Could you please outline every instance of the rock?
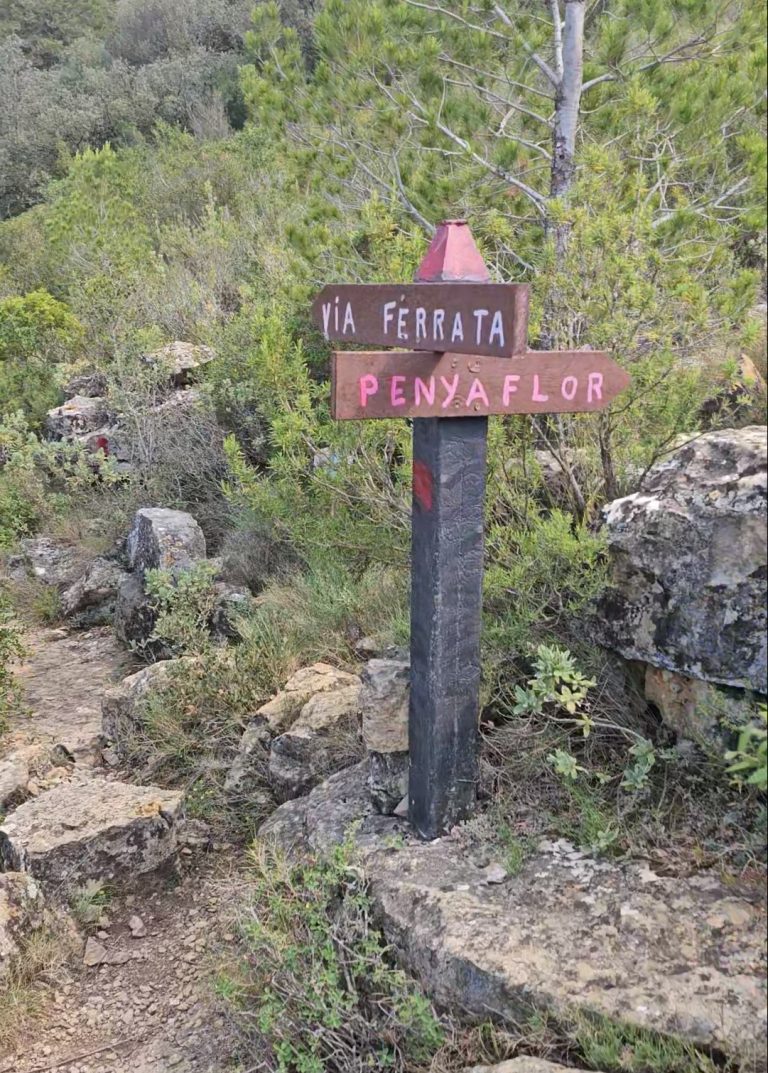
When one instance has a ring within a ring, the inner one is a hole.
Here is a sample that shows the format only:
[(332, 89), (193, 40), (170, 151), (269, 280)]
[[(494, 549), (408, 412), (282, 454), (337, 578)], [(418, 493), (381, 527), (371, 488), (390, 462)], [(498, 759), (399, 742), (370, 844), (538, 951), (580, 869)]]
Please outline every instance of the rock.
[(25, 872), (64, 891), (90, 881), (127, 882), (172, 861), (176, 851), (176, 823), (183, 796), (178, 792), (151, 786), (134, 786), (97, 777), (84, 777), (79, 780), (60, 784), (38, 798), (25, 802), (0, 824), (0, 860), (6, 870)]
[(106, 457), (112, 459), (118, 473), (127, 473), (132, 469), (133, 453), (130, 438), (124, 429), (112, 424), (107, 424), (87, 433), (75, 437), (76, 442), (81, 443), (92, 455), (100, 452)]
[(368, 750), (383, 753), (408, 752), (408, 714), (410, 691), (410, 669), (408, 661), (389, 659), (372, 659), (366, 664), (361, 675), (362, 685), (361, 701), (363, 740)]
[(316, 694), (335, 690), (350, 686), (360, 685), (360, 678), (324, 663), (318, 663), (295, 672), (286, 684), (283, 690), (258, 710), (257, 717), (265, 720), (274, 734), (281, 733), (290, 726), (310, 699)]
[(107, 949), (92, 936), (87, 939), (83, 957), (83, 964), (87, 967), (94, 967), (102, 964), (106, 962), (108, 957)]
[(44, 899), (39, 887), (30, 876), (12, 872), (0, 873), (0, 984), (9, 971), (13, 957), (21, 952), (21, 944), (27, 935), (43, 926)]
[(61, 602), (62, 613), (67, 617), (89, 610), (99, 609), (106, 618), (114, 611), (114, 605), (120, 585), (127, 579), (128, 575), (116, 562), (102, 558), (97, 558), (90, 565), (82, 576), (72, 585), (62, 593)]
[(765, 912), (758, 895), (723, 882), (714, 871), (687, 877), (658, 876), (644, 864), (601, 861), (577, 852), (566, 840), (542, 844), (517, 874), (507, 876), (503, 883), (489, 885), (486, 871), (468, 860), (460, 838), (419, 843), (401, 821), (371, 814), (364, 790), (364, 764), (337, 774), (302, 799), (280, 806), (259, 833), (293, 850), (326, 853), (353, 828), (376, 917), (404, 966), (415, 975), (438, 1005), (470, 1017), (485, 1018), (489, 1010), (513, 1023), (523, 1023), (535, 1009), (566, 1021), (575, 1013), (597, 1014), (720, 1051), (746, 1073), (762, 1069), (766, 1009)]
[(84, 564), (83, 553), (78, 549), (47, 537), (36, 537), (21, 540), (21, 554), (10, 558), (9, 567), (20, 572), (16, 575), (20, 581), (26, 576), (30, 576), (50, 585), (63, 590), (72, 585), (83, 572)]
[(70, 398), (77, 396), (83, 396), (93, 398), (105, 397), (107, 390), (107, 379), (105, 374), (95, 371), (87, 373), (80, 374), (70, 379), (63, 389), (64, 393)]
[(382, 814), (392, 814), (408, 790), (408, 729), (410, 686), (410, 668), (408, 660), (386, 659), (371, 659), (363, 669), (361, 702), (363, 742), (369, 753), (369, 788), (375, 809)]
[(483, 1065), (466, 1068), (464, 1073), (568, 1073), (570, 1068), (547, 1060), (531, 1056), (522, 1056), (491, 1066)]
[(0, 760), (0, 817), (20, 804), (28, 795), (27, 786), (30, 776), (29, 766), (25, 757), (22, 753), (15, 753)]
[(684, 738), (714, 745), (721, 750), (726, 747), (734, 728), (746, 725), (754, 714), (754, 703), (750, 694), (718, 687), (706, 682), (649, 665), (641, 665), (644, 671), (645, 698), (657, 708), (664, 722)]
[(126, 553), (129, 569), (142, 573), (148, 569), (175, 569), (188, 567), (197, 561), (205, 559), (206, 553), (205, 538), (196, 520), (186, 512), (161, 508), (141, 508), (136, 514), (126, 541)]
[(123, 679), (120, 684), (107, 690), (102, 697), (102, 732), (119, 759), (125, 759), (131, 751), (131, 744), (135, 742), (142, 729), (140, 703), (149, 692), (162, 689), (172, 678), (174, 673), (195, 661), (187, 657), (179, 659), (158, 661)]
[(46, 432), (54, 439), (70, 439), (92, 432), (107, 423), (109, 415), (107, 400), (102, 397), (91, 397), (84, 395), (76, 395), (60, 406), (48, 411), (45, 421)]
[(256, 718), (248, 724), (239, 744), (238, 754), (228, 772), (225, 781), (225, 790), (228, 795), (235, 797), (249, 797), (255, 792), (260, 794), (267, 780), (267, 772), (272, 735), (268, 725), (264, 719)]
[(238, 619), (254, 607), (254, 600), (250, 593), (244, 592), (236, 587), (224, 582), (219, 581), (214, 584), (214, 589), (217, 595), (217, 602), (211, 617), (210, 626), (211, 633), (214, 639), (223, 641), (240, 639)]
[(286, 801), (306, 793), (327, 775), (347, 766), (359, 757), (358, 734), (361, 688), (359, 683), (333, 691), (316, 694), (307, 702), (287, 732), (273, 740), (269, 757), (268, 770), (270, 782), (279, 801)]
[(367, 789), (367, 763), (364, 761), (334, 774), (306, 795), (283, 804), (258, 828), (260, 838), (277, 844), (286, 849), (300, 852), (325, 853), (344, 840), (347, 832), (352, 825), (370, 812), (370, 801)]
[(768, 508), (766, 498), (766, 429), (762, 426), (708, 433), (683, 446), (650, 470), (640, 491), (606, 506), (605, 521), (612, 562), (612, 581), (598, 604), (597, 639), (626, 657), (696, 679), (763, 692), (766, 688), (766, 544)]
[(185, 385), (193, 379), (196, 372), (203, 365), (211, 361), (215, 356), (214, 351), (209, 347), (182, 341), (175, 341), (148, 355), (148, 361), (152, 364), (161, 364), (163, 368), (167, 369), (171, 382), (177, 386)]
[(134, 939), (138, 939), (146, 937), (147, 933), (147, 929), (142, 919), (137, 914), (130, 917), (128, 922), (128, 926)]
[(398, 752), (386, 753), (370, 752), (368, 756), (368, 785), (371, 801), (375, 810), (382, 815), (394, 815), (402, 799), (408, 795), (409, 783), (409, 752)]
[(152, 603), (145, 592), (143, 576), (139, 574), (130, 574), (120, 584), (116, 597), (113, 618), (113, 624), (115, 635), (119, 641), (131, 647), (145, 648), (152, 634), (157, 620), (157, 616)]

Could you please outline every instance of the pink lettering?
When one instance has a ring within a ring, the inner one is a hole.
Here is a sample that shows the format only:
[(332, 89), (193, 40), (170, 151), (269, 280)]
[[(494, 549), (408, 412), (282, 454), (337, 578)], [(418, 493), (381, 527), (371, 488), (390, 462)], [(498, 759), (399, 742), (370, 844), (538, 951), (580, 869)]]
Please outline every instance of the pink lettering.
[(568, 376), (563, 379), (561, 386), (561, 393), (564, 399), (571, 402), (575, 397), (578, 387), (578, 379), (574, 376)]
[(533, 386), (532, 401), (539, 402), (545, 402), (549, 401), (549, 396), (541, 392), (539, 378), (538, 374), (533, 376)]
[(510, 403), (511, 395), (517, 392), (520, 379), (520, 375), (514, 374), (505, 376), (503, 391), (503, 404), (506, 408)]
[(376, 394), (379, 388), (379, 383), (377, 377), (371, 373), (360, 377), (359, 383), (360, 399), (360, 403), (361, 407), (366, 407), (368, 398), (369, 397)]
[(415, 377), (414, 390), (414, 402), (417, 407), (421, 404), (422, 398), (430, 405), (433, 405), (435, 401), (435, 378), (431, 375), (427, 383), (419, 377)]
[(455, 374), (450, 382), (443, 376), (440, 377), (441, 383), (447, 394), (442, 406), (443, 409), (448, 408), (454, 399), (458, 389), (459, 381), (459, 374)]
[(598, 372), (590, 372), (588, 379), (588, 403), (592, 403), (594, 399), (602, 400), (603, 374)]
[(466, 400), (467, 407), (475, 401), (482, 401), (487, 408), (490, 404), (485, 389), (481, 381), (475, 377), (472, 384)]
[(393, 375), (391, 378), (391, 384), (390, 399), (392, 406), (402, 406), (406, 404), (406, 400), (400, 385), (406, 382), (406, 377), (402, 375)]

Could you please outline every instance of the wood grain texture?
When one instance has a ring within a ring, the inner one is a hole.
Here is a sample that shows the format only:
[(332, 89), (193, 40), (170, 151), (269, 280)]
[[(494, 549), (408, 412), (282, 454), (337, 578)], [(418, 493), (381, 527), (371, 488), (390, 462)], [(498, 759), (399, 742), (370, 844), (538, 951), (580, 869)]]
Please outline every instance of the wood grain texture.
[(329, 340), (359, 344), (408, 347), (424, 351), (460, 350), (465, 353), (507, 357), (526, 352), (527, 341), (529, 288), (526, 284), (453, 283), (436, 283), (326, 286), (315, 301), (312, 308), (314, 322)]
[(629, 374), (603, 352), (528, 352), (525, 356), (510, 359), (451, 353), (428, 354), (417, 351), (368, 351), (354, 353), (337, 351), (332, 358), (332, 413), (338, 420), (487, 416), (492, 414), (589, 412), (603, 409), (630, 384)]

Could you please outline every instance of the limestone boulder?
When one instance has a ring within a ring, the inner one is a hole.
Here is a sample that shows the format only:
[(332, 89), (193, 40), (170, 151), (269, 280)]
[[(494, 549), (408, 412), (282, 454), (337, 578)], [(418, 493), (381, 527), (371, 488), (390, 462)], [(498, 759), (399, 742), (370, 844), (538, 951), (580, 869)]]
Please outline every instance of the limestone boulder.
[(0, 817), (18, 805), (28, 796), (27, 787), (30, 777), (29, 761), (22, 751), (18, 751), (0, 760)]
[(392, 659), (371, 659), (363, 669), (361, 699), (363, 741), (369, 756), (369, 788), (374, 806), (381, 814), (391, 814), (408, 791), (408, 729), (410, 686), (410, 666), (408, 660)]
[(491, 1009), (497, 1016), (520, 1024), (537, 1009), (567, 1020), (574, 1012), (600, 1015), (720, 1051), (745, 1073), (764, 1069), (766, 1006), (765, 908), (759, 890), (723, 881), (715, 871), (681, 878), (657, 874), (644, 863), (622, 863), (591, 858), (565, 841), (543, 842), (516, 875), (496, 874), (468, 859), (460, 834), (423, 844), (404, 821), (373, 814), (366, 790), (365, 764), (339, 772), (305, 797), (280, 806), (260, 830), (260, 835), (297, 852), (327, 853), (353, 829), (377, 919), (401, 961), (440, 1006), (483, 1020)]
[(21, 581), (27, 578), (32, 578), (62, 590), (72, 586), (86, 567), (86, 560), (81, 550), (64, 542), (47, 537), (41, 536), (32, 538), (25, 538), (20, 543), (21, 550), (18, 554), (11, 557), (8, 564), (10, 575), (13, 580)]
[(194, 663), (194, 659), (186, 658), (158, 661), (123, 679), (121, 683), (108, 689), (102, 697), (102, 734), (119, 759), (125, 759), (131, 752), (142, 729), (141, 704), (149, 693), (160, 690), (172, 680), (174, 674)]
[(71, 378), (64, 386), (63, 390), (65, 395), (70, 398), (77, 396), (96, 398), (102, 398), (106, 395), (108, 386), (106, 375), (96, 371), (92, 371), (79, 374)]
[(598, 607), (597, 639), (629, 659), (636, 660), (695, 679), (762, 692), (766, 691), (766, 631), (767, 563), (766, 428), (761, 426), (711, 432), (681, 447), (650, 470), (640, 490), (605, 507), (605, 529), (610, 550), (612, 577)]
[(319, 662), (296, 672), (288, 681), (283, 689), (257, 711), (256, 717), (265, 720), (273, 734), (280, 734), (293, 723), (309, 700), (318, 693), (330, 692), (349, 686), (360, 686), (359, 676), (345, 672), (325, 663)]
[(306, 793), (327, 775), (347, 766), (360, 758), (359, 725), (361, 685), (356, 684), (332, 691), (316, 694), (305, 704), (297, 718), (285, 733), (275, 738), (271, 746), (268, 766), (269, 778), (276, 797), (280, 801), (290, 800)]
[(464, 1073), (567, 1073), (568, 1067), (537, 1057), (525, 1055), (494, 1065), (481, 1065), (466, 1068)]
[(272, 736), (269, 726), (264, 719), (256, 718), (250, 721), (239, 743), (238, 753), (226, 775), (225, 784), (225, 791), (231, 798), (252, 799), (254, 794), (261, 796), (268, 782), (268, 769)]
[(142, 508), (136, 512), (125, 546), (127, 564), (130, 570), (142, 573), (149, 569), (180, 569), (187, 568), (196, 562), (205, 559), (206, 547), (204, 535), (198, 523), (189, 513), (165, 508)]
[(119, 641), (130, 647), (142, 650), (147, 648), (149, 640), (153, 633), (157, 618), (153, 603), (145, 592), (143, 574), (126, 574), (120, 584), (116, 595), (113, 617), (113, 624), (115, 635)]
[(180, 817), (182, 794), (153, 786), (135, 786), (94, 776), (83, 777), (59, 785), (21, 805), (0, 826), (0, 862), (5, 870), (28, 873), (45, 885), (49, 884), (61, 892), (90, 881), (129, 884), (139, 876), (157, 869), (174, 860), (177, 843), (177, 822)]
[(9, 872), (0, 875), (0, 986), (10, 970), (12, 959), (21, 953), (24, 938), (44, 925), (44, 899), (39, 886), (31, 876), (19, 873)]
[(182, 341), (175, 341), (168, 344), (149, 355), (147, 360), (151, 364), (157, 364), (167, 371), (171, 383), (178, 387), (191, 383), (202, 366), (214, 359), (215, 353), (211, 348)]
[(71, 439), (92, 432), (107, 423), (109, 412), (107, 401), (104, 397), (93, 397), (85, 395), (75, 395), (60, 406), (49, 411), (45, 420), (45, 429), (48, 435), (56, 439)]
[(88, 567), (82, 576), (62, 593), (61, 602), (62, 613), (68, 617), (89, 612), (92, 624), (98, 619), (107, 620), (112, 616), (119, 588), (129, 575), (116, 562), (103, 558), (96, 558)]

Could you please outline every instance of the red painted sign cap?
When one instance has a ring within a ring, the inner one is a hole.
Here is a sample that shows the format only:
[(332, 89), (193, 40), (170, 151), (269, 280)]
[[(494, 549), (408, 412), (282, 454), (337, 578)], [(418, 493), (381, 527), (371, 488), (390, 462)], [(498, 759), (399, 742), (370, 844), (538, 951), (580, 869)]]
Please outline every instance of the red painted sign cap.
[(490, 282), (490, 274), (465, 220), (447, 220), (439, 225), (430, 246), (415, 275), (415, 282)]

